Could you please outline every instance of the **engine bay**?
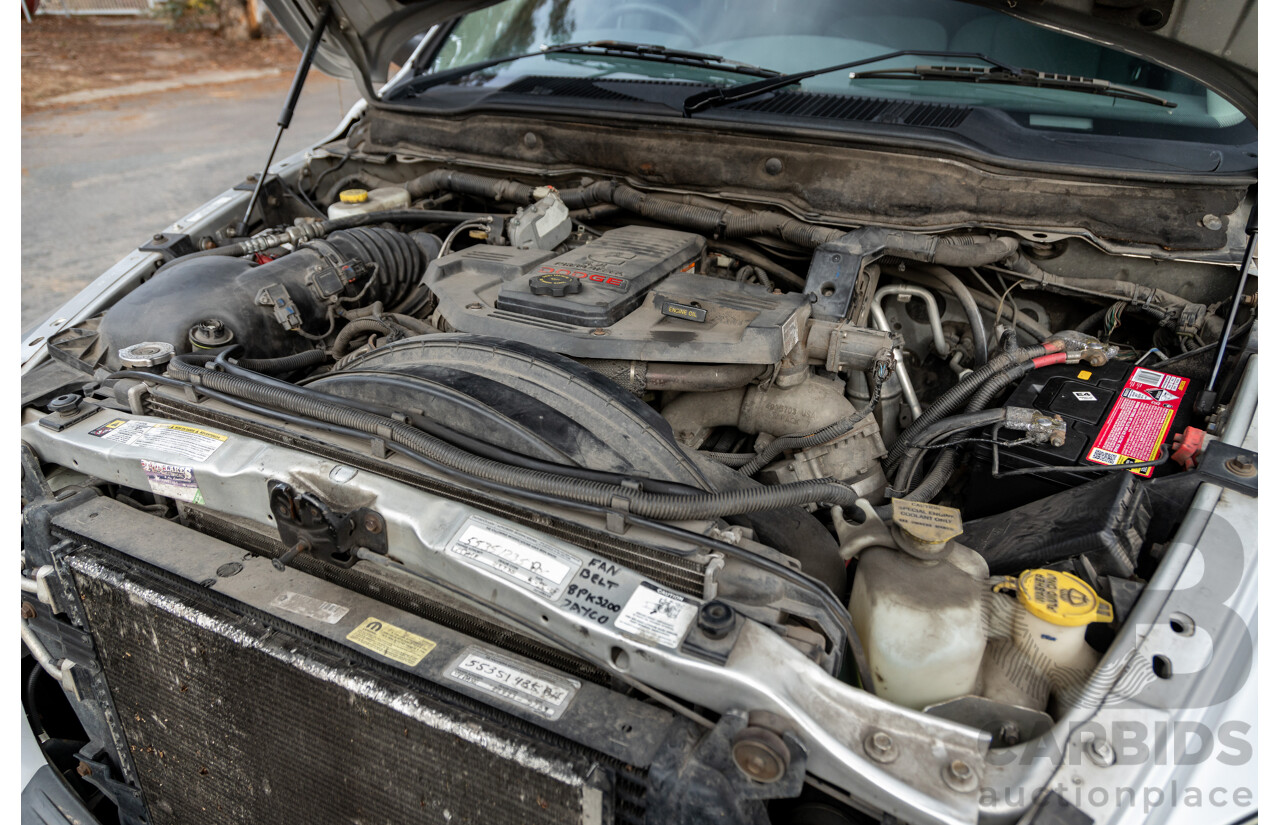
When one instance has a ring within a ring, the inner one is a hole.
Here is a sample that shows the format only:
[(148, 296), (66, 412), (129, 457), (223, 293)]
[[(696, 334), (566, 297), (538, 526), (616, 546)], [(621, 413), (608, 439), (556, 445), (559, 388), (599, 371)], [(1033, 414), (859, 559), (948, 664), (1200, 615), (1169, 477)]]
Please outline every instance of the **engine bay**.
[[(54, 485), (102, 488), (115, 499), (286, 564), (347, 570), (361, 563), (407, 570), (460, 597), (476, 571), (556, 606), (541, 623), (578, 622), (705, 663), (724, 663), (748, 619), (853, 695), (859, 692), (989, 735), (992, 747), (1013, 747), (1042, 733), (1088, 693), (1087, 684), (1180, 524), (1256, 341), (1256, 293), (1226, 327), (1237, 270), (1219, 263), (1122, 258), (1081, 237), (996, 226), (933, 232), (804, 221), (785, 210), (708, 194), (660, 191), (611, 178), (506, 174), (362, 155), (339, 144), (313, 155), (295, 178), (273, 180), (276, 205), (251, 236), (227, 228), (190, 238), (120, 301), (49, 340), (50, 359), (24, 382), (25, 440)], [(650, 698), (642, 666), (615, 639), (600, 647), (585, 633), (571, 653), (619, 675), (616, 690)], [(667, 621), (646, 623), (613, 587), (661, 594)], [(534, 636), (539, 612), (521, 602), (481, 610)], [(478, 510), (417, 516), (411, 489)], [(662, 704), (701, 714), (710, 697), (666, 688)], [(549, 544), (488, 519), (496, 515), (553, 538)], [(149, 446), (177, 443), (184, 459), (147, 456)], [(1225, 364), (1214, 361), (1222, 338), (1232, 346)]]

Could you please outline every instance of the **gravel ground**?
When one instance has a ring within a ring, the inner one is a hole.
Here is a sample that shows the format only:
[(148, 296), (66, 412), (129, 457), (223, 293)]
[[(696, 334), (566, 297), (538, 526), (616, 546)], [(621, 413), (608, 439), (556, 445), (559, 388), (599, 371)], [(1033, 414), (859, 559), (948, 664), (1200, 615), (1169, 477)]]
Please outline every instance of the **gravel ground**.
[[(97, 31), (110, 46), (99, 49), (100, 69), (79, 88), (55, 84), (42, 75), (33, 86), (24, 70), (22, 134), (22, 330), (37, 324), (120, 258), (173, 221), (262, 167), (274, 136), (276, 121), (298, 58), (298, 48), (286, 40), (228, 43), (201, 33), (178, 35), (151, 23), (111, 24), (38, 18), (35, 26), (23, 28), (23, 70), (28, 66), (28, 49), (47, 67), (55, 65), (49, 33)], [(277, 157), (281, 159), (324, 137), (359, 98), (354, 85), (312, 72)], [(185, 83), (280, 67), (280, 72), (249, 81), (200, 85), (138, 95), (138, 82)], [(88, 104), (41, 106), (27, 101), (48, 100), (54, 86), (62, 91), (95, 91), (97, 98)], [(84, 42), (68, 40), (68, 68), (47, 70), (64, 77), (83, 74)], [(173, 48), (183, 52), (164, 72), (158, 69), (168, 58), (131, 62), (144, 43), (152, 56)], [(200, 62), (211, 50), (223, 56), (206, 65)], [(254, 59), (237, 62), (226, 54), (234, 52)]]

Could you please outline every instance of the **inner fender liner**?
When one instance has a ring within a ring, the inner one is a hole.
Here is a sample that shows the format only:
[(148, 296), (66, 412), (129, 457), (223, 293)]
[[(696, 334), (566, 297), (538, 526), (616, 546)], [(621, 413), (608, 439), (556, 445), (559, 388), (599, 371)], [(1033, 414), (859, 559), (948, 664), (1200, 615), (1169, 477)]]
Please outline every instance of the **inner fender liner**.
[(317, 378), (308, 385), (320, 391), (385, 407), (411, 417), (421, 416), (467, 436), (545, 461), (684, 484), (706, 490), (714, 490), (694, 459), (677, 443), (666, 421), (642, 401), (592, 369), (566, 357), (519, 342), (457, 333), (409, 339), (383, 346), (352, 361), (341, 370)]

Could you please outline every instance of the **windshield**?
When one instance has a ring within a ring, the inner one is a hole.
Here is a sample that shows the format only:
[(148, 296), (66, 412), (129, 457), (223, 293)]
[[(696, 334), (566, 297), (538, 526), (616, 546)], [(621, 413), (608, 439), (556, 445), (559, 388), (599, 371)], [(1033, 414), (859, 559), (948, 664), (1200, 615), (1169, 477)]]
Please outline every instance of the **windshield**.
[[(926, 100), (1001, 109), (1031, 128), (1239, 144), (1256, 141), (1256, 132), (1238, 109), (1193, 80), (1147, 61), (954, 0), (643, 0), (510, 0), (459, 18), (424, 70), (444, 71), (495, 58), (515, 56), (547, 45), (599, 40), (652, 44), (720, 56), (786, 73), (852, 61), (900, 49), (974, 52), (1020, 68), (1101, 79), (1153, 93), (1176, 105), (1171, 108), (1073, 90), (950, 82), (943, 79), (852, 78), (847, 70), (805, 79), (799, 86), (802, 91), (841, 95)], [(664, 65), (620, 55), (606, 57), (554, 54), (534, 56), (492, 67), (454, 82), (461, 85), (497, 88), (529, 75), (676, 79), (727, 86), (757, 79), (720, 68)], [(967, 58), (916, 58), (904, 56), (862, 68), (913, 68), (918, 65), (986, 65)]]

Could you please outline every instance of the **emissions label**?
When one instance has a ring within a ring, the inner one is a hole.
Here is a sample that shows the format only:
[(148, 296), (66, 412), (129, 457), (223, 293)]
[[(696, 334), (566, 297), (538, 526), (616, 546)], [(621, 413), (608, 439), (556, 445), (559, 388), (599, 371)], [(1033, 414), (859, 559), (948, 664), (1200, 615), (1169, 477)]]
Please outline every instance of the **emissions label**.
[(198, 488), (193, 468), (142, 459), (140, 463), (152, 492), (158, 495), (202, 505), (205, 499)]
[(695, 619), (699, 606), (686, 596), (666, 590), (648, 582), (641, 582), (615, 620), (615, 626), (621, 631), (664, 647), (676, 648)]
[(550, 720), (559, 719), (582, 683), (555, 675), (494, 652), (473, 646), (466, 649), (454, 663), (449, 673), (449, 677), (528, 709)]
[[(1132, 371), (1086, 457), (1092, 463), (1111, 465), (1147, 462), (1157, 457), (1189, 384), (1186, 378), (1139, 367)], [(1154, 468), (1149, 467), (1130, 471), (1147, 478), (1152, 476)]]
[(386, 658), (414, 667), (437, 646), (435, 642), (370, 616), (345, 637), (351, 641)]
[(583, 565), (582, 559), (535, 537), (483, 518), (471, 516), (449, 546), (448, 551), (469, 565), (553, 600), (561, 597), (567, 584)]
[(219, 446), (227, 441), (227, 436), (185, 425), (117, 419), (90, 431), (90, 435), (134, 446), (145, 447), (199, 461), (207, 460)]

